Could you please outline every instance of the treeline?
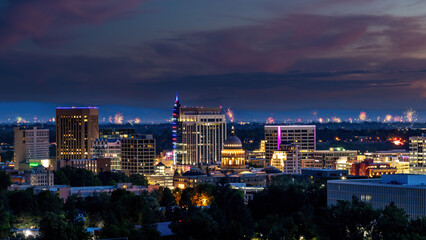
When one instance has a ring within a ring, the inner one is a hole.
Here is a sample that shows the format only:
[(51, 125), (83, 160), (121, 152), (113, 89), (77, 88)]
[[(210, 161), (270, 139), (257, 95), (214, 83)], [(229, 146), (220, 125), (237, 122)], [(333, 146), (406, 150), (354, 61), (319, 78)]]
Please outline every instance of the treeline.
[(145, 176), (141, 174), (132, 174), (129, 176), (122, 172), (115, 172), (107, 171), (96, 174), (94, 172), (83, 169), (67, 166), (58, 170), (54, 171), (54, 181), (55, 185), (70, 185), (71, 187), (94, 186), (113, 186), (119, 183), (131, 183), (135, 185), (143, 186), (147, 186), (148, 182)]
[(91, 239), (91, 235), (87, 232), (86, 227), (101, 227), (99, 239), (127, 237), (130, 239), (162, 239), (157, 229), (157, 222), (171, 222), (170, 226), (174, 236), (170, 239), (273, 239), (315, 239), (319, 240), (370, 239), (376, 240), (395, 239), (426, 239), (426, 218), (410, 219), (404, 211), (392, 204), (381, 210), (373, 209), (369, 204), (355, 198), (351, 201), (341, 201), (331, 207), (326, 205), (326, 186), (324, 181), (316, 181), (302, 177), (276, 176), (272, 181), (270, 186), (263, 191), (255, 194), (253, 199), (245, 205), (243, 192), (231, 188), (225, 181), (215, 185), (203, 184), (193, 188), (171, 190), (166, 187), (139, 195), (121, 189), (114, 191), (111, 195), (101, 194), (84, 198), (72, 196), (64, 203), (57, 195), (47, 192), (33, 195), (32, 190), (9, 192), (2, 190), (0, 194), (0, 239), (12, 236), (11, 228), (23, 228), (32, 227), (39, 228), (39, 239)]

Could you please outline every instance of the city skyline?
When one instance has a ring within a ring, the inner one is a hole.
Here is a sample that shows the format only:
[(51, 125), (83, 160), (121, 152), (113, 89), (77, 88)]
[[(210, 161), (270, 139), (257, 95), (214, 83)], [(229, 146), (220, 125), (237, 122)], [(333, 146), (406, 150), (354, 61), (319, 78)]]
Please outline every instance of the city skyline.
[(59, 106), (100, 106), (106, 118), (119, 112), (133, 119), (139, 118), (143, 122), (164, 122), (168, 118), (174, 92), (178, 91), (186, 105), (231, 108), (236, 114), (236, 120), (264, 122), (270, 116), (277, 119), (297, 118), (308, 119), (313, 112), (343, 119), (355, 118), (363, 111), (374, 120), (379, 116), (402, 116), (409, 108), (416, 110), (421, 121), (425, 121), (425, 58), (424, 3), (417, 1), (335, 1), (329, 0), (277, 1), (238, 0), (230, 2), (204, 0), (162, 1), (133, 0), (123, 3), (115, 0), (89, 2), (78, 0), (71, 4), (64, 1), (42, 0), (26, 2), (9, 0), (0, 3), (0, 75), (2, 85), (0, 100), (0, 123), (20, 116), (32, 122), (34, 116), (45, 119), (53, 117), (52, 108)]

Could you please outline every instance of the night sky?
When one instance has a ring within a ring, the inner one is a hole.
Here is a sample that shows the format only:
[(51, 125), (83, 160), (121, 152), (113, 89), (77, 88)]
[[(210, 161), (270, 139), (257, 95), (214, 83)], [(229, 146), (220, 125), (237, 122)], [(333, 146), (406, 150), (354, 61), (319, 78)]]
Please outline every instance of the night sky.
[(416, 110), (419, 120), (426, 121), (426, 2), (422, 0), (244, 0), (66, 0), (0, 0), (0, 122), (13, 121), (19, 116), (31, 121), (34, 115), (43, 120), (54, 117), (55, 106), (100, 106), (101, 120), (120, 111), (125, 119), (140, 118), (142, 122), (163, 122), (170, 117), (175, 93), (179, 93), (183, 106), (220, 106), (233, 109), (237, 121), (250, 120), (264, 121), (271, 116), (279, 122), (291, 118), (311, 119), (314, 113), (324, 118), (339, 117), (356, 119), (361, 111), (367, 112), (367, 119), (376, 120), (378, 115), (382, 121), (388, 113), (393, 116), (403, 115), (410, 108)]

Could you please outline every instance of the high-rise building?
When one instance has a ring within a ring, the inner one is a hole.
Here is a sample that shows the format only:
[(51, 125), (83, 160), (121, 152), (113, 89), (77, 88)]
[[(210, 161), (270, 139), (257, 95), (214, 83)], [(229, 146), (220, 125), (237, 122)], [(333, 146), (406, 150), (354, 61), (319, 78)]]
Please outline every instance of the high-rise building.
[(419, 136), (411, 137), (409, 138), (410, 164), (410, 172), (414, 174), (426, 174), (426, 161), (425, 163), (426, 157), (426, 134), (421, 135), (423, 136)]
[(44, 160), (49, 158), (49, 129), (40, 129), (36, 127), (30, 128), (26, 128), (14, 127), (14, 153), (15, 169), (20, 170), (24, 169), (26, 165), (30, 163), (30, 160)]
[(121, 170), (129, 174), (139, 174), (150, 175), (155, 173), (155, 156), (156, 144), (155, 139), (153, 139), (152, 135), (140, 135), (136, 137), (132, 138), (121, 139), (121, 143), (122, 151)]
[(274, 151), (280, 150), (280, 145), (285, 142), (294, 145), (298, 145), (299, 151), (299, 156), (301, 160), (308, 159), (313, 159), (313, 151), (316, 150), (316, 126), (314, 125), (265, 125), (265, 137), (266, 141), (265, 150), (265, 155), (267, 164), (269, 164), (272, 157)]
[(58, 160), (85, 159), (91, 159), (93, 144), (95, 139), (99, 138), (98, 111), (98, 107), (58, 107), (56, 110), (56, 139), (57, 143), (56, 158)]
[(94, 142), (93, 148), (93, 152), (92, 157), (95, 158), (107, 158), (111, 160), (111, 170), (121, 170), (121, 140), (119, 139), (96, 139)]
[(174, 164), (178, 163), (181, 164), (182, 162), (182, 124), (179, 118), (180, 118), (180, 114), (181, 104), (179, 103), (179, 99), (177, 93), (176, 96), (175, 101), (173, 109), (172, 126), (172, 133), (173, 153), (173, 158)]
[(221, 156), (221, 152), (226, 135), (226, 120), (225, 115), (221, 113), (221, 108), (180, 108), (179, 115), (179, 121), (181, 125), (181, 133), (177, 127), (177, 136), (181, 134), (182, 142), (177, 142), (177, 145), (182, 154), (182, 159), (181, 164), (188, 165), (213, 164), (220, 161)]

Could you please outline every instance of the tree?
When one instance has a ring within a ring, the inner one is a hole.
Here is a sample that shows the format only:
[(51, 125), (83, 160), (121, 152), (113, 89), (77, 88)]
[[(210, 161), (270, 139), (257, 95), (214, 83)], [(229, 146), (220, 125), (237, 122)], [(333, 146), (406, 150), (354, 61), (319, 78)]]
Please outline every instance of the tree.
[(374, 239), (380, 240), (381, 239), (385, 240), (386, 239), (404, 239), (406, 238), (405, 234), (408, 232), (409, 222), (408, 214), (401, 208), (399, 208), (392, 202), (388, 207), (387, 205), (383, 211), (382, 210), (377, 220), (377, 222), (373, 234)]
[(219, 226), (212, 218), (208, 213), (201, 209), (191, 205), (188, 210), (184, 212), (180, 219), (172, 222), (171, 227), (172, 232), (176, 234), (176, 239), (193, 239), (197, 240), (206, 239), (206, 240), (213, 239), (217, 239), (217, 234)]
[(328, 207), (324, 217), (319, 220), (318, 232), (322, 239), (327, 239), (334, 240), (347, 239), (360, 240), (370, 238), (377, 218), (378, 218), (380, 211), (373, 209), (371, 205), (362, 201), (355, 197), (353, 197), (352, 201), (338, 201), (337, 204)]
[(130, 179), (129, 179), (132, 184), (142, 186), (148, 186), (148, 181), (146, 177), (142, 174), (132, 174), (131, 176), (130, 174)]
[(0, 171), (0, 190), (6, 190), (12, 183), (11, 179), (9, 174), (4, 171)]
[(90, 239), (90, 235), (85, 229), (81, 223), (75, 225), (67, 221), (61, 216), (51, 212), (47, 212), (44, 216), (40, 222), (39, 234), (40, 234), (39, 238), (43, 240), (54, 240), (58, 239), (71, 240), (79, 240)]

